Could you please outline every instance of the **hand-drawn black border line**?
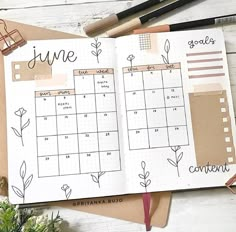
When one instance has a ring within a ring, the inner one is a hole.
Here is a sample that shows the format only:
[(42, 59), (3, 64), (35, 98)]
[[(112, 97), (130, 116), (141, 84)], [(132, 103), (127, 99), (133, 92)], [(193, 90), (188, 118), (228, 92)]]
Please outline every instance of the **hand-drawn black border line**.
[(72, 190), (69, 185), (65, 184), (63, 184), (61, 188), (62, 191), (64, 191), (66, 199), (69, 200), (70, 196), (71, 196)]
[(23, 146), (24, 146), (23, 134), (23, 130), (29, 126), (30, 124), (30, 119), (27, 120), (26, 123), (25, 123), (22, 125), (23, 122), (22, 121), (23, 116), (28, 112), (22, 107), (20, 108), (16, 111), (14, 113), (16, 116), (20, 117), (20, 130), (19, 132), (16, 128), (12, 127), (11, 127), (16, 136), (21, 138), (22, 147)]
[(150, 172), (148, 171), (146, 171), (146, 162), (144, 161), (141, 162), (141, 167), (143, 171), (143, 174), (138, 174), (139, 178), (140, 178), (144, 181), (139, 183), (141, 184), (140, 185), (145, 188), (145, 192), (147, 192), (147, 187), (151, 184), (151, 180), (149, 179), (148, 178), (150, 174)]
[(175, 161), (171, 160), (173, 159), (167, 158), (167, 160), (172, 166), (176, 167), (177, 171), (178, 177), (180, 177), (179, 168), (179, 162), (182, 160), (183, 156), (183, 152), (180, 152), (179, 155), (177, 153), (179, 149), (180, 151), (181, 147), (179, 146), (173, 146), (175, 147), (171, 147), (171, 149), (175, 154)]
[(127, 58), (127, 59), (130, 63), (130, 68), (131, 76), (133, 76), (133, 61), (135, 58), (136, 57), (132, 54), (130, 54)]
[(102, 176), (107, 172), (101, 171), (103, 172), (98, 172), (97, 175), (99, 176), (96, 176), (92, 174), (91, 175), (93, 182), (97, 183), (99, 188), (100, 188), (100, 177)]
[(31, 174), (25, 181), (25, 178), (27, 170), (26, 162), (24, 161), (23, 160), (21, 167), (20, 166), (20, 171), (19, 173), (22, 180), (23, 188), (21, 191), (18, 187), (11, 185), (13, 186), (11, 186), (15, 194), (19, 197), (23, 199), (23, 203), (25, 203), (25, 192), (26, 190), (30, 185), (33, 179), (33, 174)]
[(102, 49), (99, 49), (100, 45), (101, 47), (101, 42), (98, 41), (98, 38), (94, 38), (95, 42), (96, 43), (91, 43), (91, 45), (94, 49), (95, 47), (95, 51), (93, 50), (91, 51), (92, 55), (94, 55), (97, 59), (97, 63), (99, 63), (99, 56), (102, 52)]

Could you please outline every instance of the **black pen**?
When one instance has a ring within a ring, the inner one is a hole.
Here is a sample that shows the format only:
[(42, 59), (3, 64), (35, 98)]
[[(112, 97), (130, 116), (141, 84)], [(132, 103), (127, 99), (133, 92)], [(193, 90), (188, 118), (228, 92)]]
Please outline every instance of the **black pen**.
[(179, 0), (174, 2), (173, 2), (155, 11), (149, 13), (145, 15), (138, 18), (136, 18), (127, 23), (108, 31), (107, 34), (110, 37), (116, 37), (122, 35), (123, 35), (128, 32), (138, 28), (142, 26), (143, 24), (160, 16), (175, 9), (191, 2), (195, 1), (197, 0)]
[(149, 0), (142, 3), (128, 9), (116, 14), (113, 14), (105, 18), (88, 25), (84, 27), (84, 32), (85, 30), (86, 34), (91, 34), (97, 32), (106, 28), (110, 26), (112, 26), (119, 22), (121, 20), (127, 17), (139, 12), (143, 10), (145, 10), (162, 2), (167, 0)]
[(234, 23), (236, 22), (236, 14), (230, 14), (232, 15), (227, 15), (214, 17), (197, 20), (179, 23), (173, 24), (168, 25), (168, 24), (156, 26), (154, 27), (145, 28), (141, 29), (137, 29), (132, 32), (135, 34), (150, 33), (165, 32), (176, 31), (190, 29), (192, 28), (204, 26), (211, 25), (223, 24)]

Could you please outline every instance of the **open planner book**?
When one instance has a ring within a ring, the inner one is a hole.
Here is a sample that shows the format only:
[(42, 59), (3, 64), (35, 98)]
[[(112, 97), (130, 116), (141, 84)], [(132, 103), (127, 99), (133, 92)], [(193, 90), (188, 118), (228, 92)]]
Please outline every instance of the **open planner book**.
[(136, 193), (221, 186), (236, 172), (234, 115), (223, 33), (219, 29), (154, 34), (132, 35), (115, 39), (105, 38), (94, 38), (59, 40), (31, 41), (4, 58), (7, 114), (9, 190), (10, 201), (18, 204)]

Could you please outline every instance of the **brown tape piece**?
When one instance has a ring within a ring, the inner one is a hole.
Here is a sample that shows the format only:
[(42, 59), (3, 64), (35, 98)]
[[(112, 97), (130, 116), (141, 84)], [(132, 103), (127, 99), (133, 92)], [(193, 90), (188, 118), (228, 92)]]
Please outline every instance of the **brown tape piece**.
[(220, 165), (225, 163), (230, 164), (236, 164), (235, 153), (235, 149), (233, 141), (231, 126), (231, 120), (229, 114), (228, 104), (226, 92), (225, 90), (221, 91), (216, 91), (199, 94), (193, 93), (189, 93), (192, 120), (195, 149), (197, 165), (202, 166), (206, 165), (208, 162), (213, 165)]
[(0, 176), (0, 195), (7, 196), (8, 196), (8, 185), (7, 178), (5, 177)]
[(28, 61), (15, 61), (17, 62), (12, 62), (12, 80), (15, 81), (21, 81), (40, 80), (44, 80), (51, 79), (52, 77), (52, 69), (50, 65), (48, 63), (44, 62), (36, 62), (36, 63), (33, 69), (30, 69), (28, 66)]

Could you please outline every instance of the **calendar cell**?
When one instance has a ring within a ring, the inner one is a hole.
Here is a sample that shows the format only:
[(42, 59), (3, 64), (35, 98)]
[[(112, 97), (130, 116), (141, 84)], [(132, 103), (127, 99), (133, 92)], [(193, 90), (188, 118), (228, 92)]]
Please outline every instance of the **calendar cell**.
[(144, 110), (139, 110), (135, 111), (128, 111), (127, 113), (128, 123), (128, 127), (130, 130), (133, 129), (143, 129), (147, 128), (147, 124), (146, 111)]
[(44, 117), (38, 117), (36, 118), (37, 122), (37, 135), (40, 136), (45, 136), (56, 135), (57, 133), (57, 128), (56, 123), (57, 119), (56, 116), (46, 116)]
[(120, 154), (119, 151), (108, 151), (106, 152), (100, 152), (101, 172), (102, 171), (116, 171), (121, 170), (120, 158)]
[(58, 140), (59, 154), (69, 154), (78, 153), (78, 135), (76, 134), (72, 135), (60, 135), (58, 136)]
[(81, 152), (80, 157), (81, 173), (88, 173), (99, 172), (100, 170), (100, 166), (99, 153), (97, 152), (93, 152), (91, 153), (82, 153)]
[(98, 131), (102, 132), (105, 131), (114, 131), (118, 130), (117, 125), (117, 117), (116, 112), (110, 112), (106, 113), (98, 113), (97, 116), (98, 127)]
[(161, 71), (144, 71), (143, 74), (144, 85), (144, 89), (148, 90), (149, 89), (156, 89), (163, 88), (162, 78)]
[(41, 137), (37, 137), (38, 157), (39, 156), (44, 156), (57, 155), (58, 153), (58, 145), (57, 136), (43, 136)]
[(78, 174), (80, 173), (79, 162), (79, 155), (77, 154), (68, 154), (66, 155), (60, 155), (59, 157), (60, 171), (60, 175), (65, 175)]
[(163, 78), (163, 82), (164, 88), (176, 87), (180, 87), (182, 86), (182, 82), (181, 71), (180, 69), (175, 69), (171, 70), (163, 70), (162, 72)]
[(124, 73), (124, 79), (125, 91), (130, 91), (143, 90), (144, 88), (143, 83), (142, 72), (134, 72), (132, 73)]
[(99, 139), (99, 147), (100, 151), (119, 150), (117, 149), (119, 149), (118, 136), (118, 132), (100, 132), (98, 133)]
[(182, 88), (167, 88), (169, 89), (164, 89), (165, 99), (166, 107), (183, 106), (184, 106), (184, 104), (183, 93)]
[(157, 108), (164, 107), (165, 105), (163, 91), (163, 89), (158, 89), (154, 90), (145, 90), (146, 107), (147, 109), (152, 108)]
[(173, 127), (168, 127), (169, 136), (170, 146), (183, 145), (188, 145), (189, 141), (188, 140), (187, 127), (185, 126), (177, 126)]
[(82, 133), (97, 132), (97, 120), (96, 113), (89, 113), (87, 114), (78, 114), (77, 116), (78, 132), (78, 133)]
[(186, 124), (185, 110), (184, 107), (170, 107), (172, 108), (167, 108), (166, 110), (167, 116), (167, 120), (168, 126), (187, 125)]
[(36, 97), (36, 112), (37, 116), (51, 116), (56, 115), (56, 114), (55, 97), (51, 96), (53, 97)]
[(58, 134), (61, 135), (72, 134), (76, 134), (77, 132), (77, 124), (76, 115), (60, 115), (62, 116), (57, 116), (57, 120)]
[(87, 113), (96, 112), (95, 101), (95, 94), (89, 94), (85, 95), (76, 95), (76, 103), (77, 113)]
[(75, 96), (73, 95), (71, 96), (56, 96), (56, 107), (57, 115), (74, 114), (76, 113), (75, 104)]
[(144, 91), (135, 91), (133, 92), (127, 92), (126, 95), (126, 104), (127, 110), (132, 110), (145, 109), (145, 102)]
[(160, 108), (156, 109), (148, 109), (147, 112), (147, 120), (148, 126), (149, 128), (160, 127), (165, 127), (167, 126), (166, 121), (166, 115), (165, 108)]
[(169, 146), (168, 132), (166, 127), (164, 128), (155, 128), (149, 129), (150, 143), (150, 147), (153, 148), (164, 147)]
[(82, 75), (80, 76), (75, 76), (74, 78), (75, 86), (75, 90), (76, 94), (88, 94), (95, 93), (94, 82), (94, 76), (92, 75), (86, 75), (82, 76)]
[(129, 133), (130, 149), (142, 149), (149, 148), (148, 129), (143, 129), (141, 130), (130, 130)]
[(103, 112), (116, 111), (116, 105), (115, 94), (113, 93), (104, 93), (102, 94), (96, 94), (96, 98), (97, 112)]
[(109, 92), (111, 93), (115, 91), (114, 89), (114, 85), (113, 74), (102, 74), (100, 75), (95, 75), (95, 89), (96, 93), (109, 93)]
[(58, 156), (45, 156), (43, 157), (38, 157), (38, 163), (39, 173), (39, 177), (44, 177), (55, 176), (59, 175)]
[(79, 138), (80, 152), (93, 152), (98, 151), (98, 134), (96, 133), (87, 133), (83, 134), (79, 134)]

